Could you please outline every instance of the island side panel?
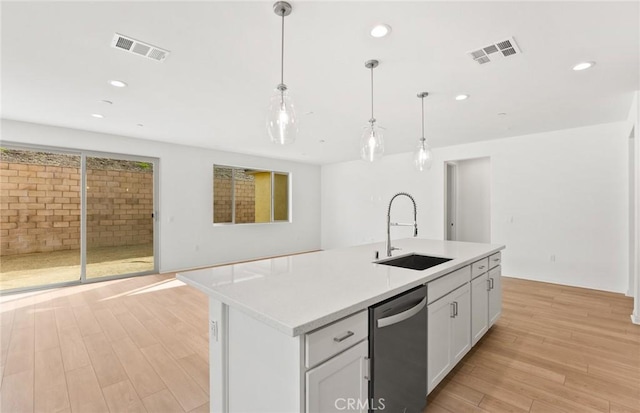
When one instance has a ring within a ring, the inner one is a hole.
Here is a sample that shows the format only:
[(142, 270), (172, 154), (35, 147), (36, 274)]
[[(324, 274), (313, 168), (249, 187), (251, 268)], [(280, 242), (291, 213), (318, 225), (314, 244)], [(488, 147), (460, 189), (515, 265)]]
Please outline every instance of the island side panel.
[(301, 336), (293, 337), (285, 334), (233, 308), (228, 309), (228, 411), (234, 413), (257, 412), (302, 412), (304, 408), (304, 390), (303, 340)]
[(210, 381), (210, 413), (226, 413), (229, 411), (228, 406), (228, 315), (229, 307), (221, 302), (213, 298), (209, 298), (209, 359)]

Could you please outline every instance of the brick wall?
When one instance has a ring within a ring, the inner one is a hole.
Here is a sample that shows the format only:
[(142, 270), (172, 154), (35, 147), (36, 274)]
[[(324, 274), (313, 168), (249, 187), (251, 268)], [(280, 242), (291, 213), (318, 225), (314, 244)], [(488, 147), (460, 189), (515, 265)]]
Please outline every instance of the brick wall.
[(153, 175), (151, 171), (143, 172), (104, 170), (87, 170), (87, 247), (147, 244), (153, 242), (153, 220), (151, 216), (153, 212)]
[[(80, 248), (80, 172), (78, 167), (43, 165), (7, 162), (2, 161), (0, 165), (0, 252), (1, 256), (38, 252), (46, 252)], [(147, 171), (91, 170), (87, 171), (87, 244), (89, 248), (97, 246), (132, 245), (152, 242), (153, 238), (153, 172)]]
[(0, 162), (0, 256), (34, 252), (44, 252), (68, 249), (79, 249), (80, 223), (79, 168)]
[(235, 194), (236, 208), (236, 223), (251, 223), (255, 222), (255, 184), (254, 180), (236, 180)]
[[(231, 193), (232, 189), (231, 168), (216, 167), (214, 175), (214, 201), (213, 205), (214, 213), (214, 223), (232, 223), (232, 198)], [(246, 174), (240, 170), (235, 170), (235, 181), (236, 223), (251, 223), (255, 222), (255, 181), (253, 176)]]
[(230, 176), (228, 177), (214, 177), (214, 201), (213, 205), (214, 215), (214, 223), (228, 223), (232, 222), (232, 198), (231, 194), (232, 186), (232, 181)]

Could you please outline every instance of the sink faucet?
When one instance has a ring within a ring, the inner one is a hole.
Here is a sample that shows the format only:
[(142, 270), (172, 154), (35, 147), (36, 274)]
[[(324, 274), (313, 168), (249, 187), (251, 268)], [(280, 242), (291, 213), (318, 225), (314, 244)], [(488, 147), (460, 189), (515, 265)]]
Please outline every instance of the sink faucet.
[[(388, 206), (387, 219), (387, 233), (386, 248), (387, 256), (391, 258), (393, 250), (399, 250), (400, 248), (393, 247), (391, 244), (390, 231), (391, 226), (414, 226), (414, 237), (417, 237), (418, 233), (417, 220), (417, 208), (416, 203), (413, 197), (409, 194), (405, 192), (399, 192), (392, 197), (390, 201)], [(414, 214), (414, 224), (406, 223), (391, 223), (391, 207), (393, 202), (395, 198), (402, 195), (407, 197), (411, 200), (413, 204)]]

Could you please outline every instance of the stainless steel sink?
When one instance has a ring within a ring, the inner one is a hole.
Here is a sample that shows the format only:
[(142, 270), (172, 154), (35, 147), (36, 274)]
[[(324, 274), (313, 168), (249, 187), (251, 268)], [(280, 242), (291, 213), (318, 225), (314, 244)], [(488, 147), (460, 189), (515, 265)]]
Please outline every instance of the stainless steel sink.
[(377, 264), (381, 264), (415, 270), (424, 270), (438, 265), (453, 260), (448, 258), (428, 256), (417, 254), (409, 254), (403, 256), (376, 261)]

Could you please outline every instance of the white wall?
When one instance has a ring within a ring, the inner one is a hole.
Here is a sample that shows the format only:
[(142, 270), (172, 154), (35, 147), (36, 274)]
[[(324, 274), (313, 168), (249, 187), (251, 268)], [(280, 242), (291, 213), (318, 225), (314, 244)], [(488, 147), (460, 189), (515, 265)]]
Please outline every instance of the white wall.
[[(394, 192), (406, 191), (414, 195), (418, 204), (420, 237), (444, 239), (444, 161), (485, 157), (491, 157), (491, 242), (505, 245), (503, 273), (510, 276), (625, 293), (628, 286), (628, 249), (627, 154), (628, 122), (618, 122), (599, 125), (435, 149), (431, 171), (421, 174), (412, 168), (412, 153), (385, 156), (380, 163), (372, 164), (356, 161), (322, 166), (322, 248), (360, 244), (369, 241), (384, 239), (386, 204)], [(392, 236), (396, 238), (410, 236), (410, 231), (394, 227)], [(409, 207), (394, 206), (394, 216), (409, 213)]]
[(491, 242), (491, 167), (490, 158), (479, 158), (456, 162), (457, 166), (457, 240), (462, 241), (487, 243)]
[[(2, 120), (1, 131), (3, 141), (118, 153), (159, 158), (159, 218), (160, 272), (166, 272), (221, 263), (319, 249), (320, 242), (320, 167), (284, 161), (124, 137), (7, 120)], [(287, 171), (291, 172), (292, 182), (292, 223), (260, 224), (228, 226), (213, 226), (212, 187), (212, 167), (214, 163)]]

